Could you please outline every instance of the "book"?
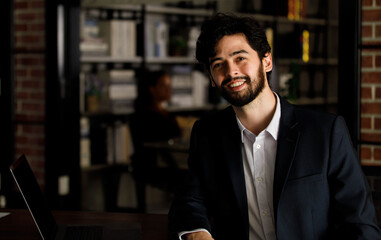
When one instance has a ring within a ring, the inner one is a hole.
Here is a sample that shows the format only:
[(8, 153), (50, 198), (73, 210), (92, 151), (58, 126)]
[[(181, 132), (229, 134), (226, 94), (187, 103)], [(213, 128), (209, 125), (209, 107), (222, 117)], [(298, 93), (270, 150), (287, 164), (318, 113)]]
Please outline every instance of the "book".
[(103, 41), (104, 40), (99, 38), (97, 39), (88, 39), (80, 42), (80, 51), (82, 56), (106, 56), (108, 52), (108, 47), (109, 47), (107, 43)]
[(136, 39), (137, 35), (136, 30), (136, 22), (133, 20), (127, 20), (111, 19), (113, 20), (99, 21), (99, 35), (109, 47), (107, 52), (109, 56), (119, 58), (132, 58), (136, 57), (136, 53), (137, 45)]
[(105, 70), (98, 72), (98, 74), (97, 75), (106, 82), (109, 83), (135, 83), (135, 71), (131, 69), (113, 69), (109, 70)]
[(90, 167), (91, 165), (91, 153), (90, 148), (91, 150), (91, 142), (89, 138), (87, 137), (80, 139), (80, 166), (81, 168)]
[(121, 100), (128, 99), (132, 100), (136, 98), (137, 96), (137, 87), (135, 84), (123, 83), (114, 83), (109, 85), (109, 89), (108, 94), (109, 98), (111, 101), (116, 100)]
[(115, 163), (120, 164), (129, 164), (130, 162), (130, 157), (133, 153), (133, 146), (129, 126), (127, 123), (123, 123), (117, 122), (114, 127), (114, 139)]
[(207, 104), (208, 96), (208, 90), (209, 80), (207, 76), (203, 73), (199, 71), (195, 70), (191, 72), (192, 86), (193, 105), (196, 106), (204, 106)]
[(112, 69), (99, 72), (98, 77), (104, 82), (107, 87), (107, 105), (106, 109), (111, 112), (116, 113), (128, 113), (133, 111), (133, 102), (137, 96), (137, 86), (135, 76), (135, 71), (130, 69)]
[(171, 106), (178, 107), (193, 107), (193, 97), (191, 93), (189, 92), (182, 92), (178, 91), (172, 95), (171, 100)]
[(310, 36), (309, 31), (305, 29), (305, 30), (302, 31), (302, 37), (301, 35), (302, 43), (302, 61), (304, 62), (308, 62), (310, 58), (310, 47), (309, 40)]
[(293, 20), (300, 20), (306, 17), (306, 0), (288, 0), (288, 10), (287, 15), (288, 19)]
[(128, 123), (123, 123), (118, 121), (113, 124), (107, 127), (107, 164), (111, 165), (114, 164), (131, 164), (130, 158), (134, 151), (130, 130)]
[(130, 164), (130, 157), (133, 153), (133, 147), (130, 130), (128, 124), (117, 121), (111, 125), (107, 126), (107, 164), (111, 165), (114, 164)]
[(120, 100), (115, 100), (109, 101), (107, 110), (112, 113), (117, 114), (129, 114), (134, 112), (134, 99), (122, 99)]
[(137, 56), (136, 50), (137, 48), (136, 35), (137, 37), (136, 28), (136, 22), (133, 20), (124, 20), (120, 21), (121, 26), (120, 26), (122, 30), (121, 29), (122, 35), (121, 34), (120, 44), (122, 45), (123, 49), (123, 55), (124, 57), (133, 58)]
[(288, 0), (288, 13), (287, 15), (288, 19), (293, 20), (296, 18), (295, 13), (295, 0)]
[(193, 105), (192, 88), (192, 84), (191, 73), (192, 69), (191, 66), (187, 65), (183, 66), (184, 65), (177, 65), (172, 67), (171, 84), (172, 94), (170, 104), (172, 106), (180, 107), (191, 106)]
[(145, 40), (144, 44), (145, 48), (145, 57), (164, 57), (168, 56), (169, 31), (169, 27), (163, 16), (151, 14), (147, 14), (144, 24), (144, 30)]
[(108, 49), (108, 45), (103, 39), (99, 37), (99, 23), (98, 19), (93, 15), (95, 14), (91, 14), (90, 15), (91, 11), (87, 12), (88, 11), (81, 11), (80, 18), (80, 49), (81, 55), (89, 56), (106, 55)]
[(188, 46), (188, 56), (191, 57), (195, 57), (196, 48), (197, 40), (201, 30), (199, 26), (194, 26), (189, 29), (189, 30), (187, 46)]
[(169, 32), (168, 24), (163, 21), (157, 21), (155, 24), (155, 57), (167, 57), (168, 55), (168, 38)]
[(112, 57), (121, 57), (122, 52), (120, 51), (119, 40), (120, 33), (119, 32), (120, 28), (119, 27), (119, 20), (109, 20), (105, 21), (100, 21), (99, 23), (100, 35), (109, 46), (107, 54)]

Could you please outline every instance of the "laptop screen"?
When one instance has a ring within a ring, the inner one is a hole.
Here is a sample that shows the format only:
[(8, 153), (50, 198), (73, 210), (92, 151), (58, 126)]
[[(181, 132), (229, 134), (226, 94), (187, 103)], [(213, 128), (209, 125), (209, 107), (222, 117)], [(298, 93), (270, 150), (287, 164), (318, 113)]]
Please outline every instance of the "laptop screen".
[(22, 155), (10, 166), (10, 170), (17, 185), (38, 228), (40, 232), (44, 239), (50, 239), (54, 236), (57, 226), (56, 222), (49, 208), (46, 200), (41, 190), (33, 172), (25, 156), (26, 155)]

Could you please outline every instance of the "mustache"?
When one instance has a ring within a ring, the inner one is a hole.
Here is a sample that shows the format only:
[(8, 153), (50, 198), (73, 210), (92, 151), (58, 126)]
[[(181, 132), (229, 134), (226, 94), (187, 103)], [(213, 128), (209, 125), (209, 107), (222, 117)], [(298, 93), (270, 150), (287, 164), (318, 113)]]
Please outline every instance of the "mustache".
[(246, 82), (250, 82), (250, 78), (247, 76), (240, 76), (238, 77), (233, 77), (235, 78), (228, 77), (223, 80), (221, 85), (224, 86), (228, 84), (230, 82), (234, 80), (237, 80), (242, 79), (246, 81)]

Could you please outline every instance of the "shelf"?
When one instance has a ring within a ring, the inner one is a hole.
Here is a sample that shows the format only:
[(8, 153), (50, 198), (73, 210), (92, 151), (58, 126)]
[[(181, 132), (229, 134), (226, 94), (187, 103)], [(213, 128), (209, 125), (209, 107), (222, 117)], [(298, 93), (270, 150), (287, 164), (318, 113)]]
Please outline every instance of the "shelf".
[[(145, 9), (146, 13), (153, 14), (172, 14), (177, 15), (200, 16), (207, 16), (205, 17), (211, 16), (214, 12), (213, 10), (203, 9), (190, 9), (174, 7), (161, 6), (157, 5), (145, 5)], [(95, 8), (98, 9), (117, 10), (136, 11), (140, 11), (144, 10), (142, 5), (122, 4), (111, 4), (107, 5), (101, 4), (97, 3), (99, 4), (85, 5), (80, 6), (83, 8), (91, 9)]]
[(192, 64), (197, 63), (196, 59), (192, 57), (188, 57), (184, 56), (185, 57), (147, 57), (146, 59), (146, 63), (153, 64)]
[(143, 59), (142, 57), (126, 58), (119, 58), (107, 56), (81, 56), (80, 61), (83, 63), (142, 63)]
[(293, 20), (286, 18), (288, 17), (280, 16), (276, 16), (260, 14), (239, 13), (238, 13), (236, 13), (237, 15), (242, 16), (254, 17), (257, 21), (262, 22), (275, 22), (279, 23), (296, 24), (316, 25), (323, 26), (327, 24), (327, 20), (320, 18), (305, 18), (297, 20)]
[(109, 117), (113, 116), (118, 117), (125, 117), (132, 114), (135, 111), (133, 110), (129, 111), (121, 112), (103, 111), (90, 112), (86, 111), (81, 113), (81, 116), (86, 117)]
[(183, 8), (171, 7), (152, 5), (146, 5), (145, 9), (147, 13), (164, 14), (172, 14), (194, 16), (211, 16), (214, 12), (213, 10), (195, 9), (189, 9)]
[(120, 10), (135, 11), (140, 11), (142, 10), (142, 6), (140, 5), (119, 4), (111, 4), (107, 5), (96, 3), (95, 4), (87, 5), (83, 5), (80, 7), (90, 9), (94, 8), (99, 9)]
[(304, 61), (300, 59), (282, 58), (278, 58), (277, 60), (276, 58), (276, 63), (280, 65), (288, 65), (292, 63), (295, 63), (301, 65), (320, 65), (337, 66), (338, 64), (338, 59), (323, 59), (325, 58), (312, 59), (307, 62), (304, 62)]
[(327, 22), (325, 19), (313, 18), (307, 18), (296, 20), (291, 20), (286, 17), (275, 17), (276, 21), (280, 23), (295, 24), (300, 24), (313, 25), (324, 26), (328, 23)]
[(202, 111), (219, 110), (223, 109), (229, 106), (231, 104), (225, 103), (227, 104), (220, 104), (216, 105), (212, 104), (208, 104), (203, 106), (197, 106), (181, 107), (171, 106), (166, 108), (168, 111), (173, 112), (191, 112)]

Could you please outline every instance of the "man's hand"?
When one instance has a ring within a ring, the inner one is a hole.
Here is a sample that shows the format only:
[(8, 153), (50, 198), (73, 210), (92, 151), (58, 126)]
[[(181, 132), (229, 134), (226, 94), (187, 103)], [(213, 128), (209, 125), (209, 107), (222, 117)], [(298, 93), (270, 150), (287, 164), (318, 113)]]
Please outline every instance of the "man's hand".
[(212, 236), (207, 232), (203, 231), (199, 231), (199, 232), (190, 233), (185, 235), (185, 239), (188, 240), (213, 240)]

